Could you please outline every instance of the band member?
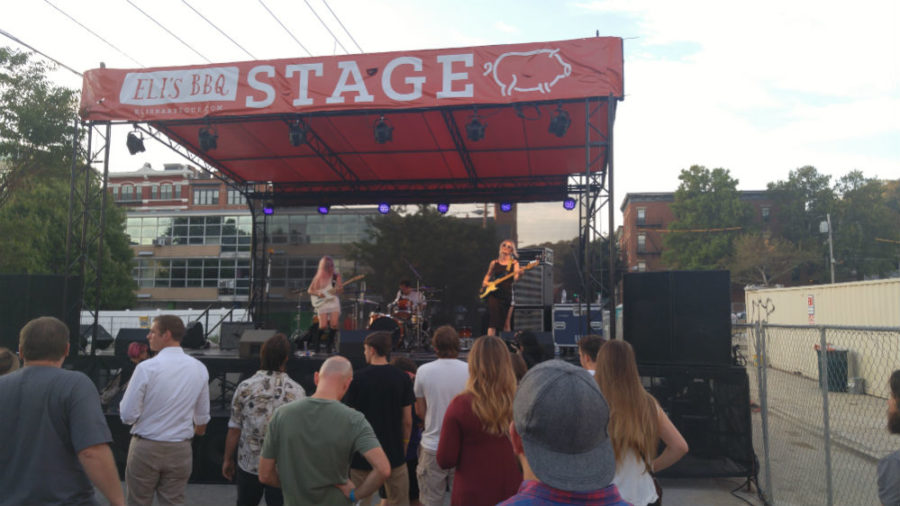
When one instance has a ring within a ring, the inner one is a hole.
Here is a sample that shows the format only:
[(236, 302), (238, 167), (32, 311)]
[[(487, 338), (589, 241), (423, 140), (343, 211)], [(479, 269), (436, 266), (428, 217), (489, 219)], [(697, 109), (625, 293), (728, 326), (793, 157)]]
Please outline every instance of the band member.
[(487, 295), (487, 300), (489, 320), (487, 335), (498, 335), (501, 330), (509, 330), (509, 322), (507, 317), (510, 310), (512, 299), (512, 285), (520, 276), (522, 271), (517, 260), (517, 253), (514, 243), (510, 240), (504, 240), (500, 245), (498, 257), (491, 261), (482, 283), (482, 288), (486, 288), (494, 280), (509, 274), (514, 273), (512, 277), (497, 285), (496, 289)]
[(423, 294), (413, 288), (409, 280), (401, 280), (399, 284), (399, 289), (393, 302), (391, 303), (396, 313), (398, 313), (398, 317), (405, 318), (409, 318), (410, 314), (417, 314), (423, 309), (426, 302)]
[(335, 336), (339, 328), (340, 312), (341, 308), (339, 296), (343, 293), (343, 283), (341, 275), (335, 271), (333, 259), (329, 256), (323, 256), (319, 262), (317, 272), (308, 289), (318, 316), (320, 335), (326, 343), (327, 352), (335, 351)]

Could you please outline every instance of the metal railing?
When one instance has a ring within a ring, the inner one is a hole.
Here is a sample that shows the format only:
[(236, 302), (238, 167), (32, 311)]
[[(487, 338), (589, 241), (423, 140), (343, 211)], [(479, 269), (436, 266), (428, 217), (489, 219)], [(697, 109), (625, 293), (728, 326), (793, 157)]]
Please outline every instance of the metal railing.
[(886, 406), (890, 394), (888, 380), (892, 371), (900, 368), (900, 327), (824, 326), (777, 325), (761, 322), (756, 324), (733, 324), (733, 336), (746, 361), (750, 382), (754, 413), (754, 446), (761, 465), (759, 483), (762, 494), (769, 504), (814, 505), (851, 505), (880, 504), (877, 493), (877, 461), (900, 447), (900, 439), (889, 434), (886, 428)]

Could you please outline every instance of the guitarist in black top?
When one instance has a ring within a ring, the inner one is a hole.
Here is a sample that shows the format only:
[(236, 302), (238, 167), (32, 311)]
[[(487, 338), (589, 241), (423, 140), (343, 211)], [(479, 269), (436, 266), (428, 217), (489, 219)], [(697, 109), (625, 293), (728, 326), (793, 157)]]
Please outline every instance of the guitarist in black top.
[[(504, 240), (500, 245), (498, 257), (491, 261), (482, 283), (482, 296), (486, 296), (489, 319), (487, 334), (492, 336), (499, 335), (500, 330), (508, 330), (508, 315), (512, 300), (512, 284), (518, 280), (522, 272), (517, 259), (518, 255), (514, 243), (510, 240)], [(495, 280), (505, 276), (510, 276), (505, 280), (496, 284)]]

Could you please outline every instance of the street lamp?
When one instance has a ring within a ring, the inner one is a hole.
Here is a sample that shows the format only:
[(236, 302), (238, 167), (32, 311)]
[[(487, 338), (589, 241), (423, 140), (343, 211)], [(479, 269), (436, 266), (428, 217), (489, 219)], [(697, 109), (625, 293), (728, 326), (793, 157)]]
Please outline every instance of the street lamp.
[(831, 284), (834, 284), (834, 269), (833, 244), (832, 229), (830, 217), (830, 213), (826, 213), (826, 221), (820, 222), (820, 233), (828, 233), (829, 254), (830, 268), (830, 272)]

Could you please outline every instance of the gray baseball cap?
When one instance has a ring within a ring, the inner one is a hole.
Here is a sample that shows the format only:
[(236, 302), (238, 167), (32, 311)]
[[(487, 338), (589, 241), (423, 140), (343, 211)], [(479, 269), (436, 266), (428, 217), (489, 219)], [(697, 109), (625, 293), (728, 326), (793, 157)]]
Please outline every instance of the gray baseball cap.
[(607, 430), (609, 419), (608, 405), (593, 377), (584, 369), (560, 360), (551, 360), (540, 363), (526, 373), (522, 379), (516, 393), (513, 410), (515, 427), (523, 442), (525, 456), (531, 469), (541, 482), (558, 489), (568, 491), (589, 491), (604, 488), (612, 482), (615, 472), (615, 458)]

